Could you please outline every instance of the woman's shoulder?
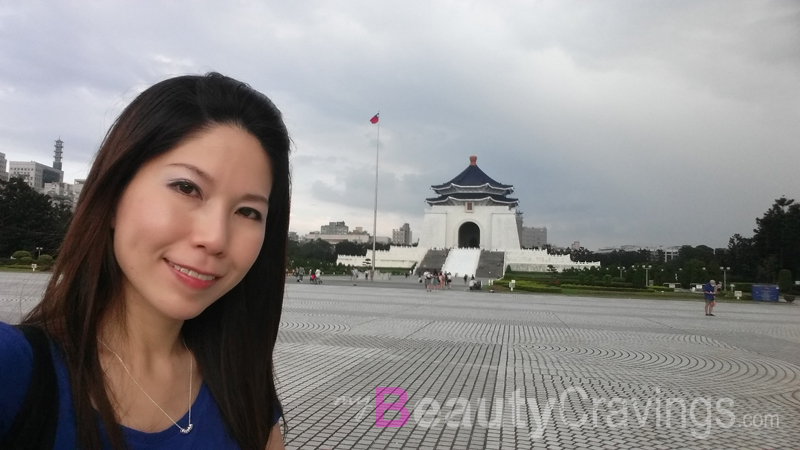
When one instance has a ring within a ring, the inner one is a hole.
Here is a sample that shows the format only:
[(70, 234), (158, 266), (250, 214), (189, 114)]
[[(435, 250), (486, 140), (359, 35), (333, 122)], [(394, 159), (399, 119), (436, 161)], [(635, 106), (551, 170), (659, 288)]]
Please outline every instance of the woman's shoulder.
[(4, 435), (9, 428), (26, 394), (32, 373), (33, 363), (33, 353), (30, 345), (20, 330), (8, 324), (0, 322), (0, 393), (0, 436)]
[(19, 371), (20, 365), (27, 365), (32, 367), (33, 359), (33, 353), (30, 345), (21, 330), (7, 323), (0, 322), (0, 375), (13, 375)]

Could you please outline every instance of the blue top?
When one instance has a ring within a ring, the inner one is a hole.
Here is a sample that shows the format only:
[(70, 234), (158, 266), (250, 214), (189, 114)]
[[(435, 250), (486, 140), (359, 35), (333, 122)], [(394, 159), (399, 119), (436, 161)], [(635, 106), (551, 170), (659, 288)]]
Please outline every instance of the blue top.
[(703, 285), (703, 288), (704, 296), (706, 300), (714, 300), (715, 298), (715, 287), (710, 284), (711, 283), (707, 283)]
[[(207, 449), (211, 450), (224, 449), (239, 450), (238, 445), (227, 433), (218, 406), (204, 382), (192, 407), (193, 430), (184, 436), (174, 425), (160, 432), (150, 433), (135, 430), (123, 426), (123, 434), (131, 450), (145, 450), (168, 449), (172, 450)], [(33, 364), (33, 354), (30, 346), (21, 331), (7, 324), (0, 322), (0, 392), (0, 437), (6, 434), (24, 400), (32, 374)], [(59, 392), (59, 415), (54, 449), (77, 449), (77, 431), (68, 373), (65, 362), (51, 341), (51, 348)], [(188, 413), (177, 422), (182, 428), (188, 426)], [(110, 448), (110, 444), (104, 438), (104, 448)]]

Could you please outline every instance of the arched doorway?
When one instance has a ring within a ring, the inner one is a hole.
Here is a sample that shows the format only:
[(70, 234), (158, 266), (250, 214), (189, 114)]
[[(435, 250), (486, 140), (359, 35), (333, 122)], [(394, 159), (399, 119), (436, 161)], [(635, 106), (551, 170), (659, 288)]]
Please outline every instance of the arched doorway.
[(459, 227), (458, 236), (458, 248), (480, 248), (480, 228), (473, 222), (466, 222)]

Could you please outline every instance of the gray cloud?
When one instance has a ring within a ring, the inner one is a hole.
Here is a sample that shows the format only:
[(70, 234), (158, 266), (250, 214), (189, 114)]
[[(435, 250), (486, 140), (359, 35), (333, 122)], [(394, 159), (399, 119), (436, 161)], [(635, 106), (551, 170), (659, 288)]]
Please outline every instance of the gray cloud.
[(750, 234), (755, 220), (778, 196), (800, 197), (797, 179), (800, 103), (800, 6), (793, 1), (623, 2), (522, 2), (460, 3), (408, 1), (364, 2), (169, 2), (150, 7), (137, 3), (28, 2), (0, 8), (0, 150), (13, 160), (51, 161), (53, 141), (60, 136), (66, 143), (67, 177), (83, 177), (103, 134), (124, 105), (148, 85), (172, 75), (217, 70), (246, 81), (273, 98), (283, 112), (295, 143), (293, 228), (305, 233), (330, 220), (345, 220), (353, 226), (371, 227), (376, 127), (367, 120), (381, 110), (380, 234), (385, 235), (405, 221), (419, 227), (430, 185), (448, 180), (466, 167), (468, 155), (478, 155), (480, 167), (497, 180), (515, 185), (527, 225), (548, 226), (550, 241), (563, 245), (579, 240), (591, 248), (625, 243), (725, 245), (732, 233)]

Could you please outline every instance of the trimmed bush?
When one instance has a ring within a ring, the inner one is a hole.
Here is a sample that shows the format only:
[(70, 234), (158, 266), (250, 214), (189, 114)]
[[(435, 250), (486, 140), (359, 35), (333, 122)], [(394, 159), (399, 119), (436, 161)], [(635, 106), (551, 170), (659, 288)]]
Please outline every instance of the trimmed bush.
[(21, 260), (21, 259), (26, 257), (30, 258), (31, 257), (31, 253), (27, 251), (17, 251), (13, 253), (12, 258), (17, 260)]
[(674, 292), (674, 288), (671, 288), (663, 286), (650, 286), (649, 289), (654, 291), (663, 292)]
[(33, 261), (33, 259), (29, 256), (24, 256), (26, 257), (19, 258), (19, 263), (20, 261), (21, 265), (28, 265), (32, 263)]
[(37, 262), (43, 264), (52, 264), (54, 260), (52, 256), (47, 254), (43, 254), (38, 258)]
[(793, 281), (791, 271), (787, 269), (783, 269), (779, 271), (778, 280), (778, 284), (780, 292), (788, 294), (792, 290)]

